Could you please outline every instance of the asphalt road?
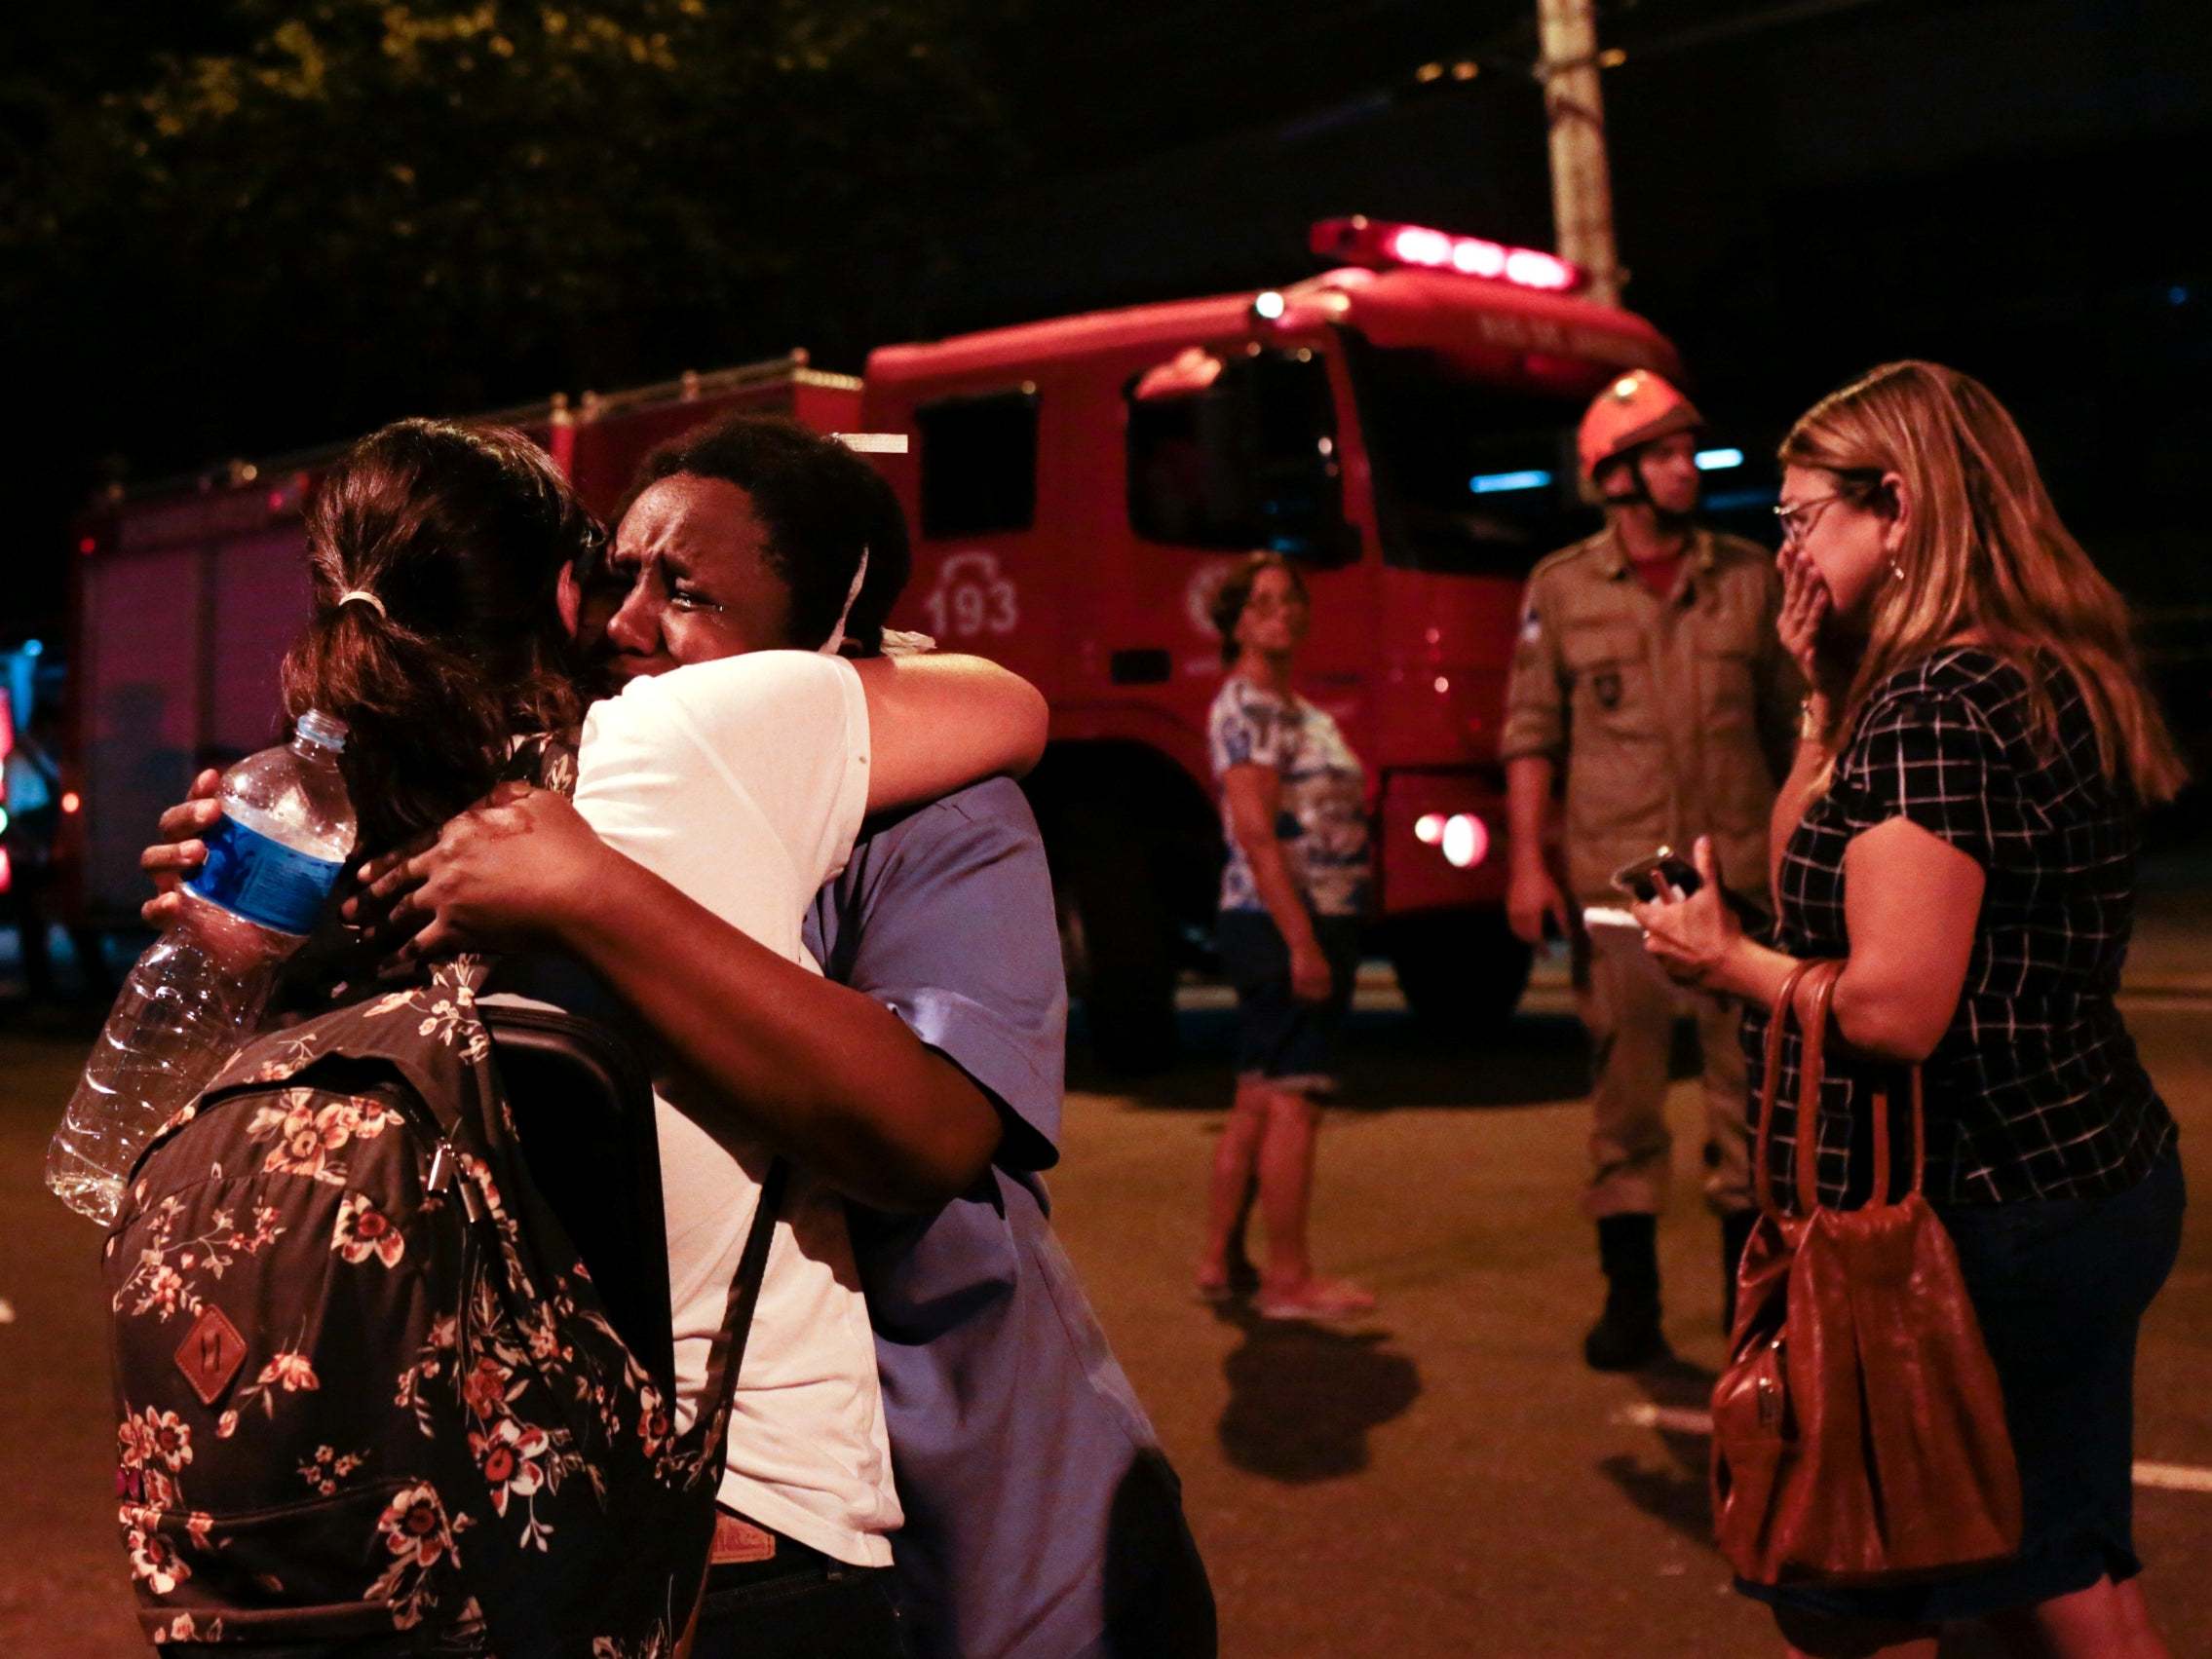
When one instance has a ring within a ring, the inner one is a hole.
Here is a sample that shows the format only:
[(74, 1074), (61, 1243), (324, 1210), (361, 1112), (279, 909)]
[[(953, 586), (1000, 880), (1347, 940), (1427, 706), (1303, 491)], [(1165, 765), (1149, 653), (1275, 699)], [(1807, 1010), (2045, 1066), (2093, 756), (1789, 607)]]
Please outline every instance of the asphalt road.
[[(1601, 1291), (1588, 1231), (1573, 1204), (1583, 1159), (1583, 1043), (1554, 976), (1500, 1042), (1474, 1050), (1437, 1046), (1419, 1037), (1380, 977), (1363, 988), (1347, 1064), (1357, 1103), (1333, 1113), (1322, 1144), (1316, 1233), (1325, 1267), (1359, 1275), (1383, 1295), (1379, 1316), (1354, 1331), (1268, 1325), (1196, 1305), (1188, 1294), (1204, 1171), (1226, 1100), (1229, 1025), (1218, 995), (1199, 988), (1186, 999), (1187, 1063), (1133, 1092), (1075, 1072), (1064, 1163), (1052, 1179), (1061, 1232), (1186, 1484), (1187, 1506), (1213, 1572), (1230, 1659), (1358, 1656), (1736, 1655), (1777, 1652), (1761, 1612), (1734, 1596), (1707, 1538), (1704, 1439), (1672, 1413), (1697, 1410), (1719, 1360), (1717, 1242), (1684, 1157), (1675, 1211), (1661, 1230), (1674, 1367), (1632, 1378), (1590, 1375), (1575, 1356)], [(139, 1652), (112, 1519), (112, 1441), (92, 1227), (64, 1213), (39, 1187), (39, 1158), (90, 1033), (23, 1029), (0, 1037), (0, 1656), (78, 1659)], [(2177, 1654), (2212, 1654), (2212, 1224), (2193, 1216), (2180, 1266), (2149, 1321), (2140, 1360), (2138, 1458), (2167, 1466), (2165, 1486), (2139, 1489), (2137, 1530), (2152, 1599)], [(2127, 1011), (2149, 1064), (2180, 1117), (2192, 1183), (2212, 1193), (2212, 885), (2158, 892), (2132, 968)], [(1673, 1103), (1686, 1139), (1695, 1120), (1688, 1082)]]

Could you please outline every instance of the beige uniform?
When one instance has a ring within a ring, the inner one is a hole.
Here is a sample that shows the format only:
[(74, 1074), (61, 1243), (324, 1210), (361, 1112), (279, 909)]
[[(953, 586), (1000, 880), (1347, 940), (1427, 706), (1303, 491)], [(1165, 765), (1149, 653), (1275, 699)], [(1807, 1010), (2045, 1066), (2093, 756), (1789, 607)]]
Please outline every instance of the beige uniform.
[[(1623, 903), (1609, 882), (1615, 869), (1666, 844), (1687, 856), (1697, 835), (1710, 834), (1728, 888), (1766, 908), (1768, 812), (1792, 748), (1801, 687), (1775, 631), (1781, 589), (1769, 553), (1738, 538), (1697, 532), (1670, 595), (1659, 598), (1636, 574), (1610, 529), (1544, 559), (1530, 577), (1507, 694), (1501, 758), (1546, 755), (1565, 769), (1564, 848), (1568, 886), (1579, 905)], [(1672, 1021), (1686, 1001), (1698, 1019), (1708, 1123), (1708, 1201), (1723, 1211), (1749, 1205), (1743, 1075), (1735, 1004), (1678, 992), (1647, 957), (1636, 929), (1598, 926), (1587, 937), (1583, 1012), (1596, 1045), (1591, 1183), (1584, 1204), (1593, 1217), (1661, 1210), (1669, 1184), (1671, 1139), (1662, 1116)]]

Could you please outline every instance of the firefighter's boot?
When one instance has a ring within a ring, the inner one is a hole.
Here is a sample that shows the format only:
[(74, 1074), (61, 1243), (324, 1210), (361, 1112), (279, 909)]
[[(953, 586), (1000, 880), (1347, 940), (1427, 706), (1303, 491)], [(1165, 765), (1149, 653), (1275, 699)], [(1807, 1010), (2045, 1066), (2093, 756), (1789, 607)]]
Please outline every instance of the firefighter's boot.
[(1656, 1217), (1648, 1214), (1624, 1214), (1604, 1218), (1597, 1223), (1600, 1262), (1609, 1285), (1602, 1315), (1586, 1336), (1583, 1346), (1585, 1362), (1594, 1370), (1613, 1372), (1635, 1370), (1666, 1356), (1667, 1348), (1660, 1328), (1659, 1277), (1656, 1249)]
[(1733, 1339), (1740, 1264), (1759, 1214), (1756, 1208), (1723, 1214), (1720, 1219), (1722, 1262), (1724, 1278), (1722, 1330), (1724, 1339)]

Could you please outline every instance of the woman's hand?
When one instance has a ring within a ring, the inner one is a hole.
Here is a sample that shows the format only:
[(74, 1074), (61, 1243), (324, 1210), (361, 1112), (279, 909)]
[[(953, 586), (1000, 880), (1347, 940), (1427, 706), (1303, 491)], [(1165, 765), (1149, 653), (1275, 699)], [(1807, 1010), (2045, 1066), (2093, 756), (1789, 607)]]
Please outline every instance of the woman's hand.
[(510, 782), (448, 822), (434, 837), (371, 860), (361, 872), (362, 893), (342, 907), (346, 920), (383, 925), (401, 961), (467, 951), (517, 950), (559, 944), (566, 929), (588, 912), (615, 853), (602, 843), (564, 795)]
[(1782, 644), (1801, 671), (1806, 685), (1817, 695), (1824, 691), (1824, 679), (1818, 654), (1819, 638), (1832, 611), (1832, 601), (1825, 581), (1815, 567), (1800, 552), (1786, 547), (1775, 560), (1783, 582), (1783, 597), (1776, 627)]
[(1726, 900), (1710, 836), (1699, 836), (1693, 849), (1694, 864), (1702, 881), (1697, 891), (1685, 898), (1670, 889), (1649, 903), (1633, 903), (1628, 908), (1645, 930), (1645, 949), (1676, 982), (1708, 987), (1743, 938), (1741, 926)]
[(193, 781), (186, 800), (163, 811), (157, 829), (163, 840), (141, 851), (141, 869), (152, 877), (158, 895), (141, 906), (141, 918), (151, 928), (165, 928), (177, 919), (183, 904), (177, 889), (206, 863), (206, 846), (202, 838), (220, 816), (220, 773), (207, 768)]
[(1334, 974), (1326, 956), (1316, 941), (1290, 945), (1291, 987), (1293, 998), (1300, 1002), (1320, 1003), (1328, 1000), (1334, 989)]

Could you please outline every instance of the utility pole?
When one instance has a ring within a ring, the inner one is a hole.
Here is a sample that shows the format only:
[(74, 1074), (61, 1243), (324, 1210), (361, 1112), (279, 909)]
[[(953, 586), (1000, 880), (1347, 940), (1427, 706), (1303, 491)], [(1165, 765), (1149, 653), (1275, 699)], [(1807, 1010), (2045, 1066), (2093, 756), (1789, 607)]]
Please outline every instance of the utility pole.
[(1588, 296), (1603, 303), (1618, 304), (1622, 281), (1615, 245), (1594, 0), (1538, 0), (1541, 78), (1545, 93), (1556, 243), (1559, 255), (1584, 268), (1589, 273)]

